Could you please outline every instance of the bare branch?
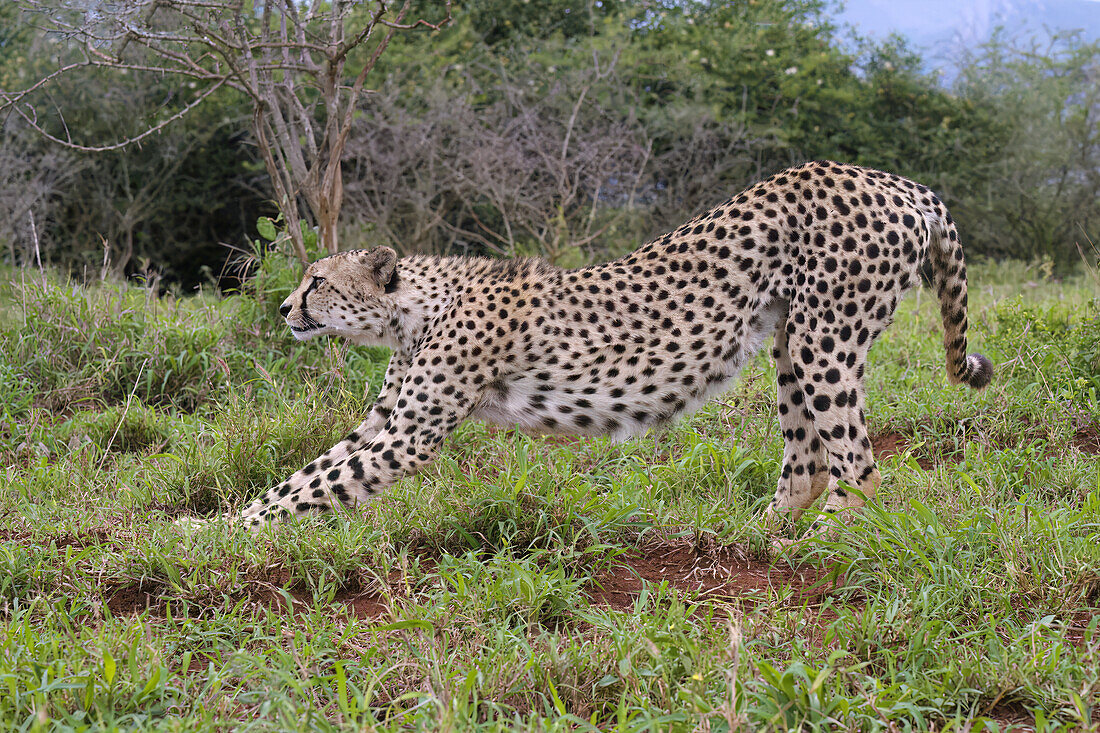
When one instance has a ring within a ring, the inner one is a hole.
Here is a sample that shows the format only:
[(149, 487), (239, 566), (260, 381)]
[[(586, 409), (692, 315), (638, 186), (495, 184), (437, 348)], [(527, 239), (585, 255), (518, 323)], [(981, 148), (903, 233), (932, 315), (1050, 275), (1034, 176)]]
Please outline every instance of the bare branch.
[(92, 62), (86, 59), (85, 61), (73, 63), (61, 67), (33, 84), (29, 87), (19, 92), (11, 93), (0, 90), (0, 97), (4, 102), (0, 109), (17, 104), (24, 98), (34, 92), (44, 87), (59, 77), (75, 69), (88, 67)]
[[(108, 11), (80, 0), (18, 0), (23, 8), (35, 12), (49, 32), (56, 33), (83, 58), (58, 69), (21, 92), (0, 92), (0, 109), (9, 107), (39, 134), (72, 150), (111, 151), (140, 141), (183, 116), (223, 86), (248, 94), (254, 104), (253, 128), (268, 174), (287, 221), (296, 254), (304, 259), (306, 253), (299, 226), (298, 200), (304, 199), (326, 249), (336, 251), (336, 226), (343, 198), (341, 162), (357, 105), (368, 78), (395, 32), (421, 27), (438, 29), (452, 20), (450, 0), (445, 0), (446, 14), (442, 21), (406, 23), (410, 0), (392, 15), (387, 0), (377, 0), (361, 26), (348, 28), (356, 3), (345, 0), (302, 2), (298, 0), (255, 0), (261, 7), (239, 0), (115, 0)], [(47, 88), (51, 81), (70, 71), (87, 66), (175, 76), (210, 84), (197, 98), (165, 120), (113, 145), (84, 145), (49, 133), (28, 102)], [(385, 29), (363, 66), (351, 80), (344, 77), (349, 52), (375, 38), (378, 27)], [(318, 105), (324, 105), (324, 125), (319, 124)]]
[(144, 130), (140, 133), (113, 144), (102, 146), (89, 146), (77, 144), (59, 138), (49, 133), (17, 106), (13, 109), (30, 127), (45, 138), (66, 148), (83, 152), (101, 152), (117, 150), (140, 141), (162, 130), (173, 122), (181, 118), (197, 106), (225, 83), (225, 79), (221, 79), (199, 94), (197, 98), (177, 112), (159, 123)]

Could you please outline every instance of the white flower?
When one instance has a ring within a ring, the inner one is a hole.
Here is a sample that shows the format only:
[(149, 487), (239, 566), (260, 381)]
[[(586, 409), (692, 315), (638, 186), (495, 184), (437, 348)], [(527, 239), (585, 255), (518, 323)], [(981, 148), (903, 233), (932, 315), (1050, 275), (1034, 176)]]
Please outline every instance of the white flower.
[(774, 49), (768, 49), (765, 51), (765, 55), (769, 57), (774, 57), (775, 53)]
[(784, 73), (788, 75), (793, 75), (797, 73), (798, 69), (798, 67), (794, 66), (787, 68)]

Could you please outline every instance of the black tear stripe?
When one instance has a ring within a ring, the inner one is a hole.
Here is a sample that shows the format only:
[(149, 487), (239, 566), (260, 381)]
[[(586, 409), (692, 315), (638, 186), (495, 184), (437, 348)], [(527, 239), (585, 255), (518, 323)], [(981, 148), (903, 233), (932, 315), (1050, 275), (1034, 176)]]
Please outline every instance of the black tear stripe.
[(318, 284), (318, 278), (314, 277), (304, 293), (302, 295), (300, 307), (304, 318), (307, 323), (314, 322), (308, 311), (306, 300), (307, 296), (313, 291)]

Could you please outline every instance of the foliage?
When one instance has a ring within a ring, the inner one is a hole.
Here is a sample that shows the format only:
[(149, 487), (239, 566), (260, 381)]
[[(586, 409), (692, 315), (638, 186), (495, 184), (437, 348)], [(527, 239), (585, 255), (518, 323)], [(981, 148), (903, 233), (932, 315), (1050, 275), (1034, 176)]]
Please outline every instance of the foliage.
[(1005, 143), (999, 155), (985, 157), (986, 176), (972, 182), (976, 186), (956, 218), (972, 220), (983, 251), (993, 257), (1052, 258), (1059, 264), (1078, 260), (1081, 252), (1094, 256), (1086, 243), (1100, 240), (1100, 83), (1100, 42), (1086, 42), (1077, 34), (1061, 34), (1042, 47), (1035, 42), (1020, 48), (998, 37), (971, 53), (956, 84), (961, 95), (985, 106), (1002, 120), (1013, 121), (1005, 130)]
[[(819, 0), (667, 3), (471, 0), (454, 6), (454, 23), (428, 33), (396, 34), (367, 81), (373, 91), (360, 101), (341, 169), (348, 194), (340, 237), (346, 248), (383, 242), (411, 251), (541, 254), (566, 265), (609, 256), (680, 223), (686, 216), (789, 164), (811, 158), (833, 158), (902, 173), (931, 186), (948, 201), (970, 254), (1052, 259), (1060, 271), (1079, 258), (1077, 244), (1097, 240), (1097, 45), (1061, 35), (1047, 48), (1016, 48), (1001, 37), (959, 59), (958, 81), (946, 89), (903, 39), (849, 42), (830, 22), (831, 5)], [(249, 105), (241, 95), (223, 89), (212, 94), (196, 112), (138, 146), (108, 154), (61, 158), (10, 120), (0, 146), (7, 184), (1, 195), (8, 260), (33, 262), (27, 211), (36, 212), (45, 258), (76, 269), (103, 270), (104, 254), (116, 275), (152, 271), (189, 287), (224, 275), (234, 254), (218, 243), (245, 249), (271, 189), (247, 134)], [(177, 111), (191, 98), (170, 79), (92, 70), (57, 80), (67, 122), (90, 141), (107, 141)], [(6, 87), (18, 86), (59, 62), (58, 49), (9, 7), (0, 73)], [(448, 17), (438, 4), (422, 1), (409, 10), (434, 24)], [(353, 49), (346, 62), (353, 75), (372, 62), (363, 49)], [(350, 23), (368, 22), (366, 5), (351, 10)]]
[[(336, 229), (343, 196), (341, 164), (344, 146), (366, 78), (396, 32), (428, 27), (436, 30), (450, 21), (450, 1), (444, 2), (445, 17), (435, 23), (406, 16), (411, 3), (395, 8), (383, 2), (300, 5), (296, 0), (239, 0), (235, 3), (196, 3), (189, 0), (116, 0), (106, 12), (81, 0), (16, 0), (24, 22), (33, 22), (52, 48), (43, 69), (30, 82), (0, 91), (0, 109), (18, 118), (21, 125), (64, 149), (93, 153), (115, 151), (138, 144), (200, 107), (220, 89), (233, 90), (247, 101), (254, 140), (282, 215), (290, 222), (290, 241), (303, 266), (308, 258), (299, 234), (300, 200), (306, 204), (327, 253), (337, 253)], [(142, 112), (120, 116), (127, 125), (105, 143), (88, 143), (82, 134), (63, 106), (52, 103), (49, 96), (79, 71), (136, 81), (152, 75), (169, 93), (162, 101), (141, 100)], [(126, 187), (130, 203), (140, 211), (157, 192), (154, 184), (135, 195)], [(127, 230), (123, 254), (133, 252), (132, 234)], [(175, 173), (170, 168), (153, 177), (157, 182)], [(345, 70), (353, 51), (359, 68)]]
[[(1093, 228), (1092, 165), (1082, 151), (1096, 135), (1090, 100), (1094, 48), (1059, 42), (1047, 52), (1023, 55), (995, 39), (988, 58), (964, 58), (960, 84), (946, 90), (903, 39), (859, 43), (852, 53), (831, 24), (825, 3), (768, 1), (746, 3), (597, 4), (537, 28), (510, 20), (542, 12), (540, 4), (477, 1), (464, 6), (453, 26), (429, 39), (401, 39), (384, 62), (389, 81), (364, 110), (371, 123), (360, 130), (349, 206), (354, 218), (382, 229), (350, 228), (353, 237), (374, 235), (406, 249), (503, 250), (512, 252), (522, 240), (504, 225), (528, 206), (574, 230), (582, 229), (591, 206), (570, 208), (554, 186), (556, 157), (538, 153), (522, 159), (532, 185), (503, 185), (524, 194), (481, 210), (472, 195), (449, 183), (456, 176), (475, 192), (500, 188), (500, 165), (485, 151), (524, 150), (526, 141), (555, 139), (543, 129), (514, 141), (508, 133), (524, 130), (528, 119), (572, 120), (599, 139), (627, 142), (645, 151), (643, 168), (620, 164), (581, 188), (582, 198), (600, 206), (606, 231), (586, 249), (591, 257), (615, 254), (617, 242), (651, 237), (763, 176), (810, 157), (839, 159), (908, 175), (940, 191), (955, 214), (969, 252), (994, 256), (1053, 257), (1060, 268), (1077, 259), (1076, 243)], [(1034, 134), (1046, 114), (1060, 102), (1077, 110), (1058, 135)], [(1030, 230), (1011, 223), (1028, 214), (1011, 211), (1020, 194), (1045, 207)], [(516, 90), (527, 90), (540, 104), (516, 103)], [(557, 257), (559, 248), (528, 240), (539, 252)], [(565, 161), (565, 169), (587, 174), (581, 159)], [(593, 85), (592, 69), (612, 66), (613, 70)], [(1063, 81), (1040, 91), (1040, 81), (1050, 75)], [(627, 195), (608, 195), (610, 183), (626, 188)], [(1071, 130), (1081, 142), (1061, 144)], [(464, 234), (475, 229), (490, 242)]]
[[(1016, 351), (1013, 368), (1031, 372), (1041, 381), (1061, 385), (1054, 399), (1071, 401), (1093, 411), (1100, 411), (1100, 300), (1095, 300), (1078, 310), (1057, 305), (1041, 308), (1025, 305), (1021, 297), (999, 307), (991, 314), (990, 340), (1006, 352)], [(1046, 384), (1031, 383), (1029, 390), (1048, 392)]]
[(613, 57), (596, 57), (590, 67), (560, 70), (554, 80), (539, 72), (498, 70), (491, 99), (473, 99), (438, 82), (428, 89), (412, 111), (400, 103), (408, 84), (406, 75), (391, 79), (371, 100), (348, 143), (348, 212), (370, 223), (366, 236), (392, 245), (400, 252), (539, 254), (563, 265), (582, 265), (596, 241), (621, 238), (622, 229), (628, 222), (650, 158), (641, 125), (621, 119), (616, 104), (625, 92)]

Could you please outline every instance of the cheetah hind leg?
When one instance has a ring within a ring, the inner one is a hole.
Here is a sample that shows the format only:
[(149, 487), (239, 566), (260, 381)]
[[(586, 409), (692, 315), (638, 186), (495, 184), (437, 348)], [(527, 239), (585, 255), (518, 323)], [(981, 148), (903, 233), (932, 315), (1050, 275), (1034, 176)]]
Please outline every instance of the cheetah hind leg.
[(807, 395), (815, 427), (825, 446), (829, 463), (827, 497), (822, 512), (811, 525), (809, 536), (820, 536), (850, 522), (867, 501), (874, 499), (881, 484), (881, 474), (876, 465), (866, 426), (864, 407), (866, 400), (862, 382), (864, 352), (858, 354), (856, 364), (851, 367), (833, 368), (826, 372), (825, 379), (817, 385), (812, 396)]
[[(853, 358), (842, 363), (826, 356), (834, 352), (834, 344), (822, 342), (830, 336), (804, 328), (793, 328), (789, 322), (786, 330), (789, 352), (798, 351), (805, 366), (793, 369), (797, 375), (794, 381), (801, 389), (803, 418), (810, 426), (806, 433), (812, 446), (820, 446), (820, 452), (812, 452), (816, 460), (825, 462), (814, 466), (808, 490), (796, 497), (793, 483), (788, 486), (790, 494), (786, 499), (777, 492), (776, 510), (792, 507), (796, 510), (808, 508), (820, 492), (828, 494), (824, 508), (801, 541), (821, 537), (841, 524), (847, 523), (866, 501), (874, 498), (881, 483), (881, 476), (876, 466), (867, 432), (863, 406), (866, 402), (862, 381), (863, 365), (870, 343), (857, 346)], [(793, 450), (784, 427), (788, 454)], [(785, 456), (784, 474), (791, 458)], [(791, 473), (797, 476), (796, 466), (791, 465)], [(800, 399), (792, 392), (791, 401)], [(802, 473), (811, 473), (807, 465)], [(781, 357), (776, 363), (783, 366)], [(781, 475), (780, 491), (784, 483)]]
[[(810, 507), (828, 487), (828, 458), (821, 440), (814, 429), (813, 417), (806, 402), (805, 395), (798, 382), (788, 348), (789, 332), (794, 330), (784, 318), (777, 325), (772, 353), (777, 369), (777, 397), (779, 422), (784, 438), (784, 456), (775, 494), (764, 514), (764, 530), (770, 536), (789, 534), (801, 513)], [(775, 544), (783, 544), (778, 537)]]

